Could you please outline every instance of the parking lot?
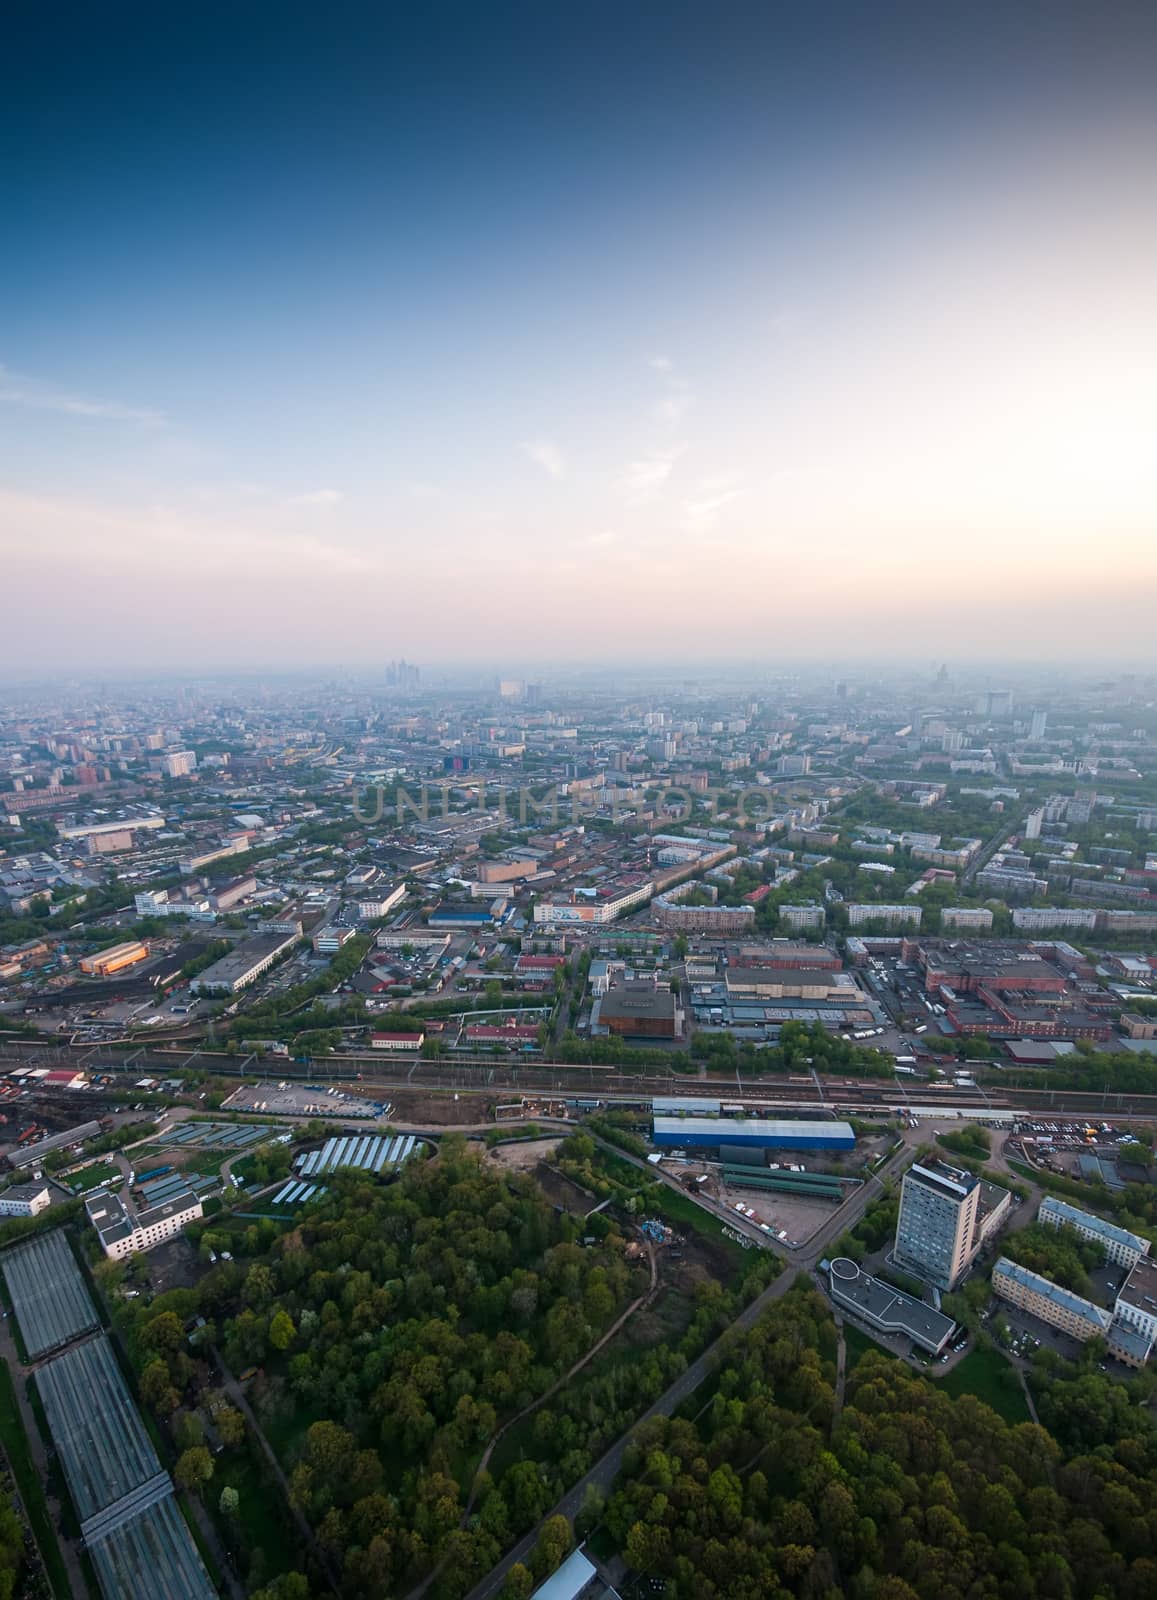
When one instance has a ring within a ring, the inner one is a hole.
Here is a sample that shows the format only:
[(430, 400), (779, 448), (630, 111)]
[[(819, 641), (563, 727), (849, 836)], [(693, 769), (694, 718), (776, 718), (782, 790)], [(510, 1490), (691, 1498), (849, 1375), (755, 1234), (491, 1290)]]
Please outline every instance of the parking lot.
[(374, 1120), (388, 1115), (391, 1108), (388, 1104), (349, 1094), (340, 1089), (298, 1085), (274, 1080), (269, 1082), (240, 1088), (223, 1103), (226, 1110), (255, 1112), (260, 1114), (304, 1117), (321, 1116)]

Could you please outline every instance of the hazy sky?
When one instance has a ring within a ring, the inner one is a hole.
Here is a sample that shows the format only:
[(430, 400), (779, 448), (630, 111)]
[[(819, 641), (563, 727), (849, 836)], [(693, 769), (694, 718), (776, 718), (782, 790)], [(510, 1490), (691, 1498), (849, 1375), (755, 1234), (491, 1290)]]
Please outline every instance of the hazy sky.
[(28, 6), (6, 21), (7, 74), (0, 121), (0, 666), (268, 665), (521, 657), (825, 655), (1157, 655), (1157, 9), (1150, 3), (682, 4), (649, 0), (356, 6), (311, 4)]

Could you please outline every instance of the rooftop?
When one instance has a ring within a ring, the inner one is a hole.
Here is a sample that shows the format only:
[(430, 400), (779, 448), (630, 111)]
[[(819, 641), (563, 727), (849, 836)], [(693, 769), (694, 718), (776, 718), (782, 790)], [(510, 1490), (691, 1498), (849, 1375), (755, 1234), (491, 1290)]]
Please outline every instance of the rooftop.
[(913, 1178), (944, 1197), (957, 1201), (966, 1197), (977, 1185), (978, 1179), (972, 1174), (936, 1164), (913, 1164), (905, 1178)]
[(1148, 1256), (1142, 1255), (1130, 1272), (1118, 1295), (1118, 1299), (1152, 1316), (1157, 1316), (1157, 1263)]
[(943, 1347), (955, 1327), (953, 1320), (901, 1291), (864, 1273), (856, 1263), (846, 1258), (838, 1258), (831, 1263), (829, 1279), (833, 1297), (861, 1314), (865, 1320), (884, 1331), (906, 1334), (926, 1349), (937, 1351)]

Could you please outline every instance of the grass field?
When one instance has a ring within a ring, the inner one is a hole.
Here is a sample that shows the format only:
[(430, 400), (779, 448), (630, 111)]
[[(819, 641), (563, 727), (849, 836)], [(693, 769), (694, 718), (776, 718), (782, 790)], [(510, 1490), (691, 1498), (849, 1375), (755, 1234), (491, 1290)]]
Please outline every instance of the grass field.
[(996, 1350), (974, 1349), (943, 1378), (936, 1380), (939, 1387), (954, 1398), (967, 1394), (973, 1395), (986, 1403), (1011, 1425), (1030, 1420), (1027, 1403), (1018, 1374), (1011, 1364)]
[(72, 1591), (46, 1501), (43, 1487), (35, 1467), (30, 1446), (21, 1421), (15, 1390), (7, 1362), (0, 1360), (0, 1441), (3, 1445), (30, 1524), (41, 1552), (49, 1582), (57, 1597), (65, 1597)]
[(67, 1180), (75, 1192), (85, 1193), (104, 1181), (119, 1187), (122, 1180), (119, 1167), (115, 1163), (99, 1162), (86, 1167), (75, 1173)]

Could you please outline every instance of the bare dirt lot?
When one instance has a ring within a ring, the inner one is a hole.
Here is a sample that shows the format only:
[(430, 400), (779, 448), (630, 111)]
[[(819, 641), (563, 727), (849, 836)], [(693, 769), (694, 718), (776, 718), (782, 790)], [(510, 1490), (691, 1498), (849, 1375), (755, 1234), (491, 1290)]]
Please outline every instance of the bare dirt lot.
[(439, 1093), (421, 1089), (383, 1089), (368, 1085), (348, 1085), (349, 1092), (373, 1100), (388, 1100), (393, 1107), (391, 1121), (429, 1128), (478, 1126), (492, 1122), (492, 1102), (483, 1096), (467, 1095), (456, 1098), (451, 1092)]
[(543, 1161), (552, 1157), (561, 1141), (560, 1135), (555, 1137), (503, 1144), (495, 1147), (488, 1152), (488, 1159), (508, 1169), (526, 1171), (533, 1171)]

